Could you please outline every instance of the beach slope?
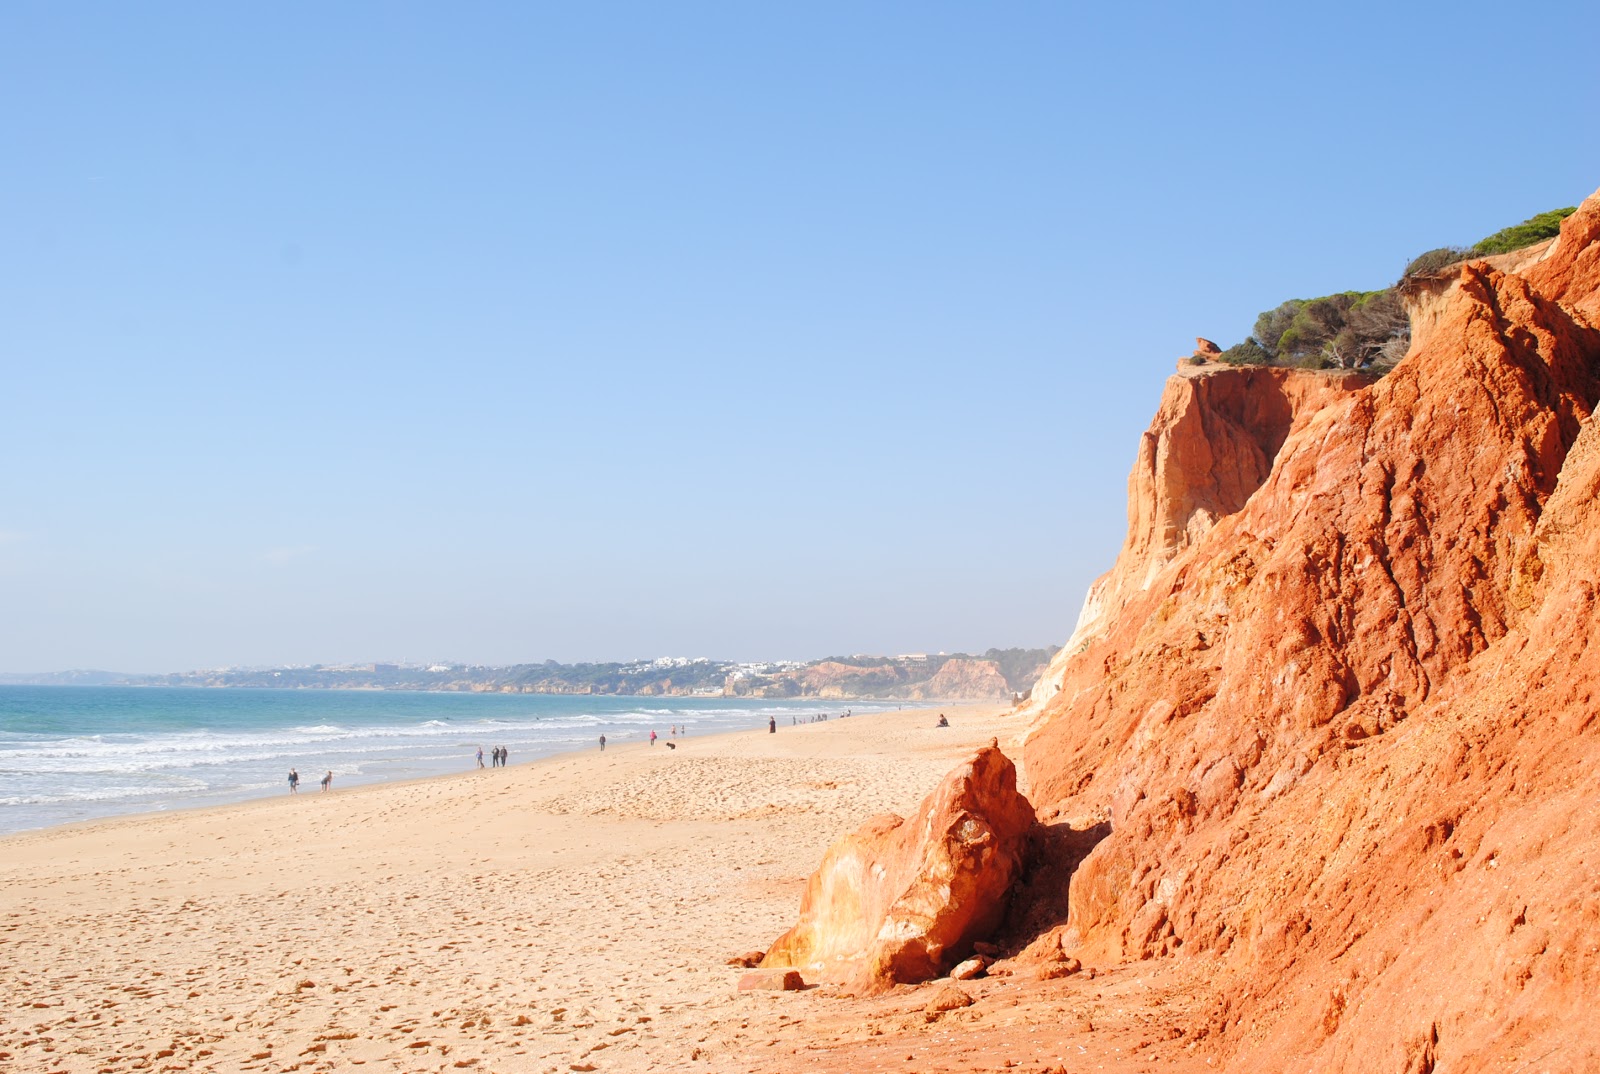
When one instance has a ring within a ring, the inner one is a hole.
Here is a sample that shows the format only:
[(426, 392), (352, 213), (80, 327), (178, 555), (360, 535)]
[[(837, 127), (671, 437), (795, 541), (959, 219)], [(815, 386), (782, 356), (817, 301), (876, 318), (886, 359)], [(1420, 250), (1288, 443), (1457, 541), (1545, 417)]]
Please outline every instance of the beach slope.
[(937, 710), (882, 714), (679, 742), (676, 749), (635, 745), (448, 777), (91, 823), (0, 839), (0, 1064), (9, 1070), (95, 1072), (146, 1070), (544, 1070), (745, 1069), (815, 1042), (800, 1020), (828, 995), (738, 994), (730, 956), (766, 946), (794, 920), (805, 879), (834, 839), (876, 812), (908, 813), (954, 763), (996, 735), (1009, 750), (1020, 722), (992, 707), (950, 708), (952, 728), (935, 729)]

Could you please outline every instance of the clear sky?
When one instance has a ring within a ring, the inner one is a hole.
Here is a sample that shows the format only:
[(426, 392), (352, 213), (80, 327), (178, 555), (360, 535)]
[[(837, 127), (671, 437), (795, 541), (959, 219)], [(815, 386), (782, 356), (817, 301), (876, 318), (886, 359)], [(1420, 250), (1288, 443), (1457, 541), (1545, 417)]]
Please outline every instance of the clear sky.
[(505, 662), (675, 655), (752, 658), (1046, 645), (1066, 639), (1089, 581), (1110, 565), (1125, 530), (1125, 478), (1166, 376), (1199, 334), (1229, 345), (1281, 299), (1390, 284), (1409, 258), (1580, 200), (1600, 185), (1600, 89), (1591, 5), (610, 4), (35, 4), (0, 6), (0, 671), (96, 667), (127, 671), (365, 659)]

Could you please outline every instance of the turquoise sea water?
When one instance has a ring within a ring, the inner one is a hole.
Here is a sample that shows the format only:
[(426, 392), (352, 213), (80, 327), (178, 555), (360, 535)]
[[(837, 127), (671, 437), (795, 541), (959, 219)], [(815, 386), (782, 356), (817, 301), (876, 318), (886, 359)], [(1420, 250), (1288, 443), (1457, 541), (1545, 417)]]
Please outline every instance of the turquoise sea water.
[[(818, 714), (843, 712), (843, 704), (731, 699), (465, 694), (425, 692), (0, 686), (0, 834), (119, 814), (229, 802), (287, 792), (287, 770), (298, 768), (302, 793), (315, 793), (323, 773), (333, 771), (335, 788), (474, 769), (476, 751), (507, 747), (511, 765), (560, 752), (596, 748), (599, 734), (618, 745), (646, 740), (652, 728), (664, 739), (675, 724), (692, 736), (742, 730), (764, 731), (770, 716), (783, 725)], [(871, 711), (875, 706), (852, 704), (855, 713)]]

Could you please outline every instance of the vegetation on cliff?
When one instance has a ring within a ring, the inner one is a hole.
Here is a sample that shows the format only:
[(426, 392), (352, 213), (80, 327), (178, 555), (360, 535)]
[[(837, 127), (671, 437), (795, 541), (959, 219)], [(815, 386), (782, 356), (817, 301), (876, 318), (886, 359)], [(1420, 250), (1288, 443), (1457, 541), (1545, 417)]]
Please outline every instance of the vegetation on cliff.
[(1469, 252), (1469, 256), (1477, 257), (1490, 256), (1522, 248), (1558, 235), (1562, 221), (1577, 211), (1576, 207), (1566, 207), (1538, 214), (1517, 225), (1503, 229), (1477, 243)]
[(1259, 315), (1249, 338), (1223, 351), (1219, 360), (1232, 365), (1264, 365), (1319, 369), (1366, 369), (1383, 373), (1402, 358), (1410, 342), (1410, 324), (1400, 299), (1408, 281), (1433, 275), (1463, 260), (1505, 253), (1558, 235), (1561, 222), (1577, 210), (1572, 206), (1540, 213), (1517, 225), (1503, 229), (1469, 247), (1440, 247), (1409, 261), (1397, 283), (1381, 290), (1365, 292), (1348, 291), (1309, 299), (1291, 299)]

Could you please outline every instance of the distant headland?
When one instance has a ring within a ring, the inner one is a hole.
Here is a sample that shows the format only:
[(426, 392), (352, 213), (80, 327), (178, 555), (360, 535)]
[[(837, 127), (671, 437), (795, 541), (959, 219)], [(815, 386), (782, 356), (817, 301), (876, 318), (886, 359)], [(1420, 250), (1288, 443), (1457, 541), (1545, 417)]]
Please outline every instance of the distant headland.
[(554, 661), (496, 666), (447, 662), (422, 664), (380, 662), (262, 667), (231, 667), (164, 674), (126, 674), (88, 669), (36, 674), (0, 674), (0, 685), (121, 686), (407, 690), (502, 693), (851, 699), (935, 699), (1007, 700), (1026, 695), (1059, 647), (990, 649), (979, 655), (956, 653), (834, 656), (818, 660), (740, 662), (699, 658), (671, 657), (637, 661), (562, 664)]

